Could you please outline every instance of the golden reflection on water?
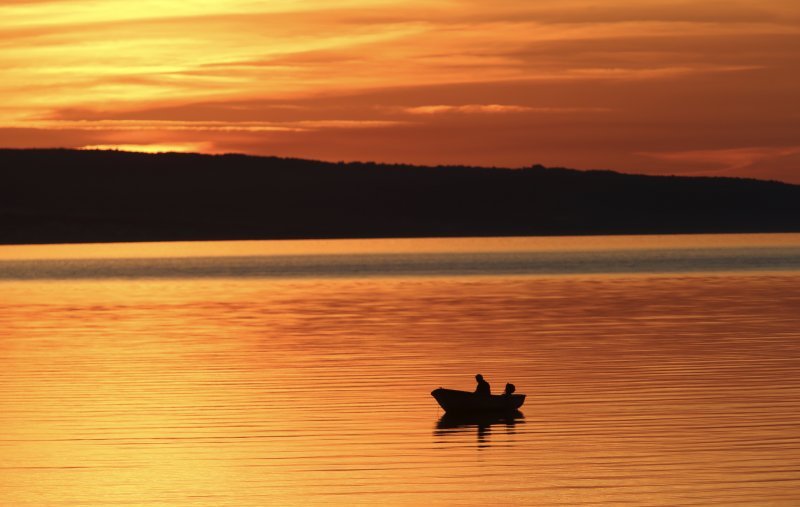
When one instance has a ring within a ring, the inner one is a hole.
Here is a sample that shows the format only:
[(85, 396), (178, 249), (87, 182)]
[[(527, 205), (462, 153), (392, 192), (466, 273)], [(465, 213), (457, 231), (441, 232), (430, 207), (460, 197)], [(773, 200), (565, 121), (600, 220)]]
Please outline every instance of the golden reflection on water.
[[(354, 279), (346, 280), (159, 280), (2, 283), (0, 359), (0, 497), (5, 505), (374, 505), (444, 505), (709, 504), (793, 505), (800, 491), (800, 274), (708, 275)], [(481, 372), (498, 392), (508, 380), (529, 397), (515, 421), (446, 421), (428, 392), (439, 386), (472, 390), (473, 374)]]

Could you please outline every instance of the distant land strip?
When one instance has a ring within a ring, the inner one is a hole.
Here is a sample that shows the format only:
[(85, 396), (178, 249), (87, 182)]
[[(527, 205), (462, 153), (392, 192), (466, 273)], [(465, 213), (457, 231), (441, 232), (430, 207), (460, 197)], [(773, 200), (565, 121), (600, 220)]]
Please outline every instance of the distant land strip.
[(289, 158), (175, 153), (150, 154), (115, 151), (43, 150), (0, 150), (0, 244), (17, 244), (210, 240), (568, 235), (767, 232), (800, 232), (800, 185), (741, 178), (653, 176), (535, 166), (517, 169), (452, 166), (430, 167), (368, 163), (333, 163)]

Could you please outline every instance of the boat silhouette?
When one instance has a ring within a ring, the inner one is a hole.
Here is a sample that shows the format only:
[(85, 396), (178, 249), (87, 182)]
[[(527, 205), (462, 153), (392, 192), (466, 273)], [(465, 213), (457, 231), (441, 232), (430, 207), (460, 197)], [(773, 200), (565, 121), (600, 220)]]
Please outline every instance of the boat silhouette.
[(447, 413), (485, 413), (510, 412), (515, 411), (521, 407), (525, 399), (525, 394), (513, 394), (491, 395), (477, 394), (471, 392), (439, 388), (430, 393)]

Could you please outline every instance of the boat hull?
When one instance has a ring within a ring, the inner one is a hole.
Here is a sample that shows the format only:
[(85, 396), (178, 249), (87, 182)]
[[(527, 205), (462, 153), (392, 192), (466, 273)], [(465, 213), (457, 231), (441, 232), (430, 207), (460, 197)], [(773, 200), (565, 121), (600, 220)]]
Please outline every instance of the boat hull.
[(525, 398), (524, 394), (498, 395), (479, 395), (469, 392), (440, 388), (433, 391), (431, 394), (445, 411), (449, 413), (503, 412), (516, 410), (520, 408), (524, 402)]

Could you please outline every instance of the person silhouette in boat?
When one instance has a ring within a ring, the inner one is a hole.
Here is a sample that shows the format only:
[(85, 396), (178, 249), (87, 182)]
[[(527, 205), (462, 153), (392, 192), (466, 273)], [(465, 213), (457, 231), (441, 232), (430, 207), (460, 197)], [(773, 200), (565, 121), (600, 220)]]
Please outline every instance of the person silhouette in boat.
[(476, 374), (475, 378), (478, 383), (475, 392), (476, 395), (489, 396), (491, 393), (490, 388), (490, 384), (485, 380), (481, 374)]

